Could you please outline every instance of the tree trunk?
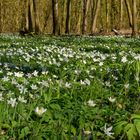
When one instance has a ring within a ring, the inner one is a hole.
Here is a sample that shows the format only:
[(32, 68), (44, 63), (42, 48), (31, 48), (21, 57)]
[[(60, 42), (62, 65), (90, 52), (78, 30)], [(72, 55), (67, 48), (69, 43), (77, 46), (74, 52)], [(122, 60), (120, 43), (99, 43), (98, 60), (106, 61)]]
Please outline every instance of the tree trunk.
[(34, 15), (35, 29), (34, 30), (36, 34), (37, 32), (37, 34), (41, 32), (40, 26), (39, 17), (37, 9), (37, 1), (33, 0), (33, 7)]
[(29, 30), (29, 0), (25, 0), (25, 5), (26, 3), (25, 10), (25, 23), (26, 21), (25, 26), (25, 30)]
[(0, 2), (0, 34), (2, 31), (2, 0)]
[(108, 34), (109, 28), (109, 17), (110, 13), (109, 8), (109, 0), (106, 0), (106, 31)]
[[(82, 29), (81, 27), (82, 27), (81, 24), (82, 23), (82, 10), (81, 9), (82, 9), (82, 1), (80, 1), (78, 4), (76, 4), (76, 7), (78, 7), (78, 9), (76, 10), (76, 12), (78, 13), (78, 18), (77, 18), (77, 22), (76, 22), (76, 31), (78, 34), (81, 34), (82, 33), (82, 30), (81, 30)], [(81, 10), (81, 12), (77, 12)], [(79, 4), (79, 5), (78, 4)], [(79, 7), (78, 6), (79, 6)]]
[(55, 34), (56, 30), (55, 32), (56, 28), (56, 23), (55, 10), (55, 0), (52, 0), (52, 18), (53, 30), (53, 34)]
[(70, 26), (69, 28), (70, 24), (69, 21), (70, 23), (70, 0), (67, 0), (66, 9), (66, 18), (65, 29), (65, 33), (68, 34), (69, 34)]
[(52, 12), (53, 26), (53, 34), (55, 35), (59, 35), (60, 34), (59, 23), (58, 18), (59, 20), (58, 13), (58, 0), (52, 0)]
[(91, 12), (90, 15), (91, 13), (90, 26), (90, 33), (92, 33), (92, 29), (94, 17), (94, 13), (96, 4), (95, 5), (95, 0), (90, 0), (91, 5), (90, 3)]
[(89, 8), (89, 2), (91, 1), (87, 0), (83, 0), (83, 17), (82, 30), (82, 34), (85, 34), (87, 31), (87, 16)]
[(45, 21), (42, 29), (43, 30), (46, 28), (48, 23), (47, 23), (50, 16), (50, 14), (52, 11), (51, 12), (52, 8), (50, 2), (47, 6), (46, 4), (47, 9), (46, 7), (44, 18)]
[(30, 12), (29, 16), (30, 14), (29, 19), (30, 22), (29, 23), (29, 31), (31, 32), (35, 32), (35, 16), (34, 9), (34, 5), (33, 1), (35, 0), (30, 0), (30, 9), (29, 7), (30, 11), (28, 12)]
[(137, 11), (136, 0), (132, 0), (132, 36), (135, 37), (137, 36)]
[(124, 0), (120, 0), (120, 25), (119, 29), (122, 29), (123, 25), (123, 10), (124, 12), (123, 4)]
[(129, 24), (131, 28), (132, 26), (132, 14), (129, 2), (128, 0), (125, 0), (125, 3), (127, 10), (129, 20)]
[(96, 30), (96, 27), (97, 19), (100, 8), (100, 0), (97, 0), (95, 12), (92, 26), (92, 32), (93, 34)]

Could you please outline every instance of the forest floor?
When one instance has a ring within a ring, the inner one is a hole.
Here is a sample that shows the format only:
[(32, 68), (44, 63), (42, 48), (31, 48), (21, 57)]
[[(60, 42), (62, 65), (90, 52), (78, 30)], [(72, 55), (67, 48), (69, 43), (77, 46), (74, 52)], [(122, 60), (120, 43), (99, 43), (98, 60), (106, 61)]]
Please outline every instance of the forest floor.
[(110, 139), (131, 139), (140, 138), (140, 128), (139, 130), (140, 119), (140, 40), (136, 38), (127, 38), (120, 36), (93, 36), (89, 37), (73, 36), (56, 37), (54, 36), (47, 36), (24, 37), (8, 35), (0, 35), (0, 117), (0, 139), (12, 139), (16, 140), (21, 139), (27, 139), (31, 140), (35, 139), (39, 140), (43, 139), (58, 140), (77, 140), (86, 139), (84, 140), (95, 139), (103, 140)]

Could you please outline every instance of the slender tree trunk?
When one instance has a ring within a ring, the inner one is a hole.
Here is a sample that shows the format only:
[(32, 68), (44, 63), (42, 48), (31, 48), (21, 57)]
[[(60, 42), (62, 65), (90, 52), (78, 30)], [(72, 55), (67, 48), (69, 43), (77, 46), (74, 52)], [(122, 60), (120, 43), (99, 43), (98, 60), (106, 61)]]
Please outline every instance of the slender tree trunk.
[(65, 33), (66, 29), (66, 23), (67, 9), (67, 1), (65, 0), (63, 2), (63, 10), (62, 19), (61, 24), (62, 22), (61, 26), (61, 30), (63, 34)]
[(39, 17), (37, 9), (37, 1), (33, 0), (33, 3), (34, 15), (35, 29), (34, 28), (35, 32), (36, 34), (37, 32), (37, 34), (41, 32), (40, 25)]
[(52, 11), (51, 12), (52, 8), (50, 3), (49, 2), (47, 6), (46, 4), (47, 9), (46, 7), (44, 18), (45, 21), (42, 29), (43, 31), (45, 29), (48, 23), (48, 20), (51, 14), (50, 14)]
[[(81, 1), (75, 6), (78, 7), (78, 9), (76, 11), (78, 13), (78, 19), (77, 19), (77, 23), (76, 23), (76, 31), (78, 34), (81, 34), (82, 31), (81, 30), (82, 28), (81, 28), (81, 22), (82, 22), (82, 12), (81, 11), (82, 11), (82, 1)], [(81, 10), (80, 12), (78, 12), (79, 11), (79, 8)], [(78, 4), (80, 4), (78, 5)], [(79, 6), (79, 7), (78, 6)]]
[(90, 0), (91, 5), (90, 3), (91, 10), (91, 14), (90, 12), (91, 15), (90, 24), (90, 33), (92, 33), (92, 29), (94, 17), (95, 4), (95, 0)]
[(83, 0), (83, 17), (82, 30), (82, 34), (85, 34), (87, 31), (87, 16), (89, 8), (89, 2), (91, 1), (87, 0)]
[(106, 0), (106, 31), (108, 34), (109, 28), (109, 17), (110, 13), (109, 10), (109, 0)]
[(29, 24), (28, 22), (29, 26), (28, 31), (31, 32), (35, 31), (34, 30), (34, 25), (35, 21), (34, 23), (33, 9), (33, 5), (32, 0), (29, 0), (28, 7), (28, 18)]
[(29, 24), (31, 28), (30, 27), (31, 30), (29, 31), (34, 32), (35, 32), (35, 14), (34, 7), (35, 9), (34, 5), (35, 7), (34, 2), (34, 0), (30, 0), (30, 14), (31, 18), (30, 16), (31, 20), (30, 18), (31, 22), (30, 24)]
[(116, 25), (115, 21), (116, 17), (115, 12), (116, 8), (115, 10), (116, 6), (115, 8), (115, 0), (111, 0), (111, 6), (110, 4), (111, 8), (111, 14), (110, 12), (111, 20), (110, 18), (111, 22), (110, 20), (111, 24), (111, 30), (112, 30), (117, 27), (114, 26)]
[(129, 20), (129, 24), (131, 28), (132, 26), (132, 14), (129, 2), (128, 0), (125, 0), (125, 3), (127, 10)]
[(103, 33), (104, 29), (104, 25), (105, 13), (105, 8), (104, 10), (105, 6), (104, 3), (105, 5), (105, 0), (101, 0), (100, 5), (100, 17), (98, 22), (100, 23), (99, 26), (100, 24), (99, 32), (102, 33)]
[(67, 0), (66, 8), (67, 6), (66, 10), (67, 8), (66, 14), (66, 18), (65, 29), (65, 33), (68, 34), (69, 34), (70, 26), (70, 0)]
[(0, 2), (0, 34), (2, 31), (2, 0)]
[(96, 27), (97, 19), (100, 8), (100, 0), (97, 0), (96, 6), (95, 13), (92, 26), (92, 32), (93, 34), (96, 30)]
[(58, 17), (59, 19), (58, 14), (58, 0), (52, 0), (52, 12), (53, 26), (53, 34), (56, 35), (60, 34), (59, 24)]
[(135, 37), (137, 36), (137, 11), (136, 0), (132, 0), (132, 36)]
[(123, 13), (124, 9), (123, 4), (124, 0), (120, 0), (120, 27), (118, 28), (122, 29), (123, 25)]
[(25, 8), (24, 11), (26, 13), (23, 13), (23, 16), (25, 16), (23, 19), (24, 22), (25, 20), (25, 26), (24, 23), (23, 23), (22, 27), (25, 32), (35, 32), (35, 20), (34, 5), (34, 0), (26, 0), (22, 3), (24, 4), (23, 8)]
[(60, 35), (60, 25), (59, 16), (59, 12), (58, 1), (60, 0), (56, 0), (55, 8), (55, 12), (56, 16), (54, 17), (56, 17), (56, 21), (57, 25), (56, 32), (57, 35)]
[(20, 4), (22, 8), (21, 13), (21, 19), (20, 17), (21, 21), (19, 31), (23, 31), (28, 30), (28, 1), (26, 0), (22, 0), (24, 1), (20, 1)]
[(25, 0), (25, 5), (26, 3), (25, 10), (25, 19), (26, 23), (25, 26), (25, 30), (29, 31), (29, 8), (30, 10), (29, 5), (29, 0)]
[(52, 18), (53, 30), (53, 34), (55, 34), (56, 30), (56, 23), (55, 10), (55, 0), (52, 0)]

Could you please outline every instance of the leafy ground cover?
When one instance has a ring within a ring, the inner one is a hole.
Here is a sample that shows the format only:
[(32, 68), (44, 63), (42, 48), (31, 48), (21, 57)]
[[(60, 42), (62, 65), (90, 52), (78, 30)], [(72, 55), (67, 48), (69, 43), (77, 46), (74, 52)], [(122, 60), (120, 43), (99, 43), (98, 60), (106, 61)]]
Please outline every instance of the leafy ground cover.
[(9, 139), (14, 140), (44, 140), (48, 139), (53, 140), (86, 140), (91, 139), (96, 140), (117, 139), (130, 139), (128, 140), (140, 139), (140, 55), (140, 40), (136, 39), (120, 37), (66, 37), (26, 37), (22, 38), (18, 36), (11, 36), (1, 35), (0, 38), (0, 116), (0, 139), (5, 140)]

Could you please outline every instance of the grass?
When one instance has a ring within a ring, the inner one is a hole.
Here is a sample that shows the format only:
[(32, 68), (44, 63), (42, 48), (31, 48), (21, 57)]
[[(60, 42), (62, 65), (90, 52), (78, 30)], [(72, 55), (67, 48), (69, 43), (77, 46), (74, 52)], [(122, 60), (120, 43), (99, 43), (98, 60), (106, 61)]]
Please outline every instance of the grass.
[(139, 124), (140, 122), (140, 104), (140, 78), (140, 40), (136, 39), (120, 37), (99, 37), (73, 37), (28, 37), (8, 36), (4, 35), (0, 37), (0, 112), (0, 139), (3, 140), (23, 140), (44, 140), (42, 139), (58, 140), (77, 139), (75, 140), (102, 139), (140, 139), (140, 134)]

